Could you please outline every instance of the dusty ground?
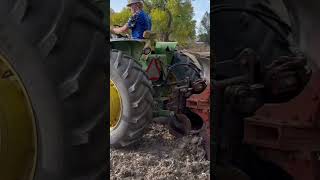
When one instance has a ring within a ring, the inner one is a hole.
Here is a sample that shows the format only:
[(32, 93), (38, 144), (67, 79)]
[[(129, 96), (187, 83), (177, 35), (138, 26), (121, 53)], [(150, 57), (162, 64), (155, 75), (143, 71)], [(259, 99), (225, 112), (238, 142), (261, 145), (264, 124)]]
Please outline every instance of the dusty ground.
[(200, 44), (194, 43), (193, 45), (189, 45), (191, 46), (186, 48), (188, 51), (195, 52), (210, 52), (210, 46), (207, 44)]
[(137, 180), (141, 179), (148, 180), (179, 180), (177, 179), (186, 180), (208, 180), (210, 175), (209, 171), (210, 163), (205, 158), (205, 152), (202, 144), (202, 138), (198, 136), (188, 136), (178, 139), (171, 135), (168, 130), (164, 125), (154, 123), (150, 127), (148, 133), (144, 135), (140, 142), (133, 147), (126, 149), (111, 149), (110, 156), (110, 161), (111, 169), (110, 171), (112, 180), (127, 180), (132, 179)]

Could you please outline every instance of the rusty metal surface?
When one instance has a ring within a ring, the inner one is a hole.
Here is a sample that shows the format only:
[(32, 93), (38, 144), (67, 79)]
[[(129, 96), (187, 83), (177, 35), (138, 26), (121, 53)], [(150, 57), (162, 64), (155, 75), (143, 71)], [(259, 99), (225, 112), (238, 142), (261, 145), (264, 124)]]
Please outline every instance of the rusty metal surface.
[[(320, 166), (319, 159), (319, 155), (318, 153), (310, 152), (300, 152), (290, 151), (274, 150), (270, 148), (262, 148), (264, 149), (260, 149), (256, 152), (265, 159), (274, 163), (283, 169), (289, 174), (293, 177), (294, 180), (319, 180), (320, 176), (319, 171)], [(309, 159), (305, 159), (304, 155), (309, 157)]]
[[(246, 173), (255, 174), (248, 171), (259, 168), (251, 168), (257, 164), (248, 162), (256, 153), (264, 160), (274, 162), (271, 164), (283, 169), (295, 180), (320, 180), (320, 106), (320, 74), (319, 70), (320, 64), (320, 38), (319, 34), (320, 26), (320, 1), (314, 0), (303, 1), (299, 0), (289, 0), (283, 1), (272, 0), (263, 2), (272, 3), (279, 8), (275, 10), (280, 11), (281, 17), (286, 16), (286, 20), (292, 25), (291, 33), (284, 36), (290, 35), (289, 43), (291, 47), (287, 49), (274, 40), (272, 36), (268, 36), (269, 32), (257, 31), (258, 25), (254, 29), (255, 33), (242, 33), (251, 31), (249, 27), (244, 30), (237, 22), (245, 22), (242, 26), (255, 27), (255, 23), (235, 13), (230, 13), (231, 15), (220, 14), (215, 15), (215, 41), (218, 61), (215, 66), (215, 91), (220, 97), (215, 98), (218, 113), (214, 113), (215, 119), (215, 139), (220, 140), (215, 143), (220, 145), (224, 137), (233, 130), (238, 128), (242, 129), (243, 125), (237, 127), (235, 122), (242, 121), (243, 117), (231, 110), (226, 109), (225, 95), (224, 87), (244, 84), (250, 87), (255, 84), (261, 84), (261, 101), (264, 105), (251, 113), (244, 121), (244, 138), (241, 130), (241, 143), (236, 138), (236, 143), (247, 146), (253, 149), (252, 153), (246, 154), (240, 162), (241, 168), (248, 169)], [(257, 55), (263, 69), (262, 73), (250, 73), (250, 67), (245, 69), (248, 73), (242, 74), (241, 67), (230, 60), (238, 51), (233, 50), (240, 47), (258, 48)], [(281, 64), (270, 64), (282, 61), (274, 61), (277, 57), (285, 55), (290, 57), (301, 53), (306, 54), (308, 67), (312, 67), (313, 73), (310, 80), (303, 68), (306, 64), (298, 58), (287, 59)], [(215, 156), (230, 163), (233, 154), (229, 153), (227, 158), (221, 158), (225, 150), (218, 146)], [(268, 175), (273, 173), (262, 167), (262, 178), (267, 179)], [(236, 6), (248, 1), (240, 1), (230, 0), (228, 5)], [(237, 144), (233, 146), (228, 138), (225, 143), (230, 146), (232, 150), (239, 151)], [(285, 6), (279, 7), (279, 3), (286, 3), (288, 10), (288, 15), (284, 12)], [(236, 128), (222, 129), (226, 124)], [(284, 51), (280, 53), (273, 53), (277, 50)], [(258, 3), (261, 1), (250, 1), (250, 3)], [(222, 1), (215, 4), (222, 4), (227, 2)], [(264, 41), (264, 37), (268, 37), (268, 42)], [(237, 18), (241, 18), (247, 21), (240, 21)], [(272, 65), (268, 70), (268, 64)], [(308, 82), (306, 86), (303, 82)], [(249, 73), (250, 78), (246, 77)], [(239, 33), (239, 29), (243, 30)]]
[(266, 104), (256, 111), (255, 115), (246, 119), (244, 126), (244, 142), (258, 147), (258, 152), (263, 158), (271, 161), (282, 167), (284, 169), (293, 177), (297, 180), (316, 180), (320, 178), (319, 167), (320, 160), (319, 162), (320, 143), (320, 71), (318, 71), (313, 73), (310, 80), (302, 92), (297, 96), (288, 102), (275, 104)]
[(208, 87), (200, 94), (193, 95), (189, 98), (187, 100), (186, 107), (187, 107), (193, 112), (199, 115), (203, 121), (205, 126), (205, 127), (201, 133), (200, 133), (204, 140), (206, 150), (208, 159), (210, 159), (210, 86), (206, 86)]

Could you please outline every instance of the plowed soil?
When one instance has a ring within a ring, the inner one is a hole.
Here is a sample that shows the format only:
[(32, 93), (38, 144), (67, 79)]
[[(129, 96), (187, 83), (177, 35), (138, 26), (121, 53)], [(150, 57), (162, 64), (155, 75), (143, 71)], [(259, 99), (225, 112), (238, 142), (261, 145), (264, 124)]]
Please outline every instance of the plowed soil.
[(165, 125), (153, 123), (149, 128), (148, 131), (138, 143), (131, 147), (120, 149), (111, 149), (110, 154), (110, 171), (112, 180), (127, 180), (131, 179), (138, 180), (192, 180), (206, 180), (210, 178), (209, 169), (210, 165), (209, 161), (205, 159), (205, 151), (202, 144), (203, 140), (200, 136), (194, 135), (186, 136), (181, 138), (177, 138), (170, 134), (167, 127)]

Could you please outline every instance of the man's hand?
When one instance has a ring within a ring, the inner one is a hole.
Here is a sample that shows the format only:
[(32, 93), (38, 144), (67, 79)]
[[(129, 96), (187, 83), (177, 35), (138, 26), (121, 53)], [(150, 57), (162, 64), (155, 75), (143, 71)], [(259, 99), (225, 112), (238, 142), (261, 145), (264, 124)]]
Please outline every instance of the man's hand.
[(114, 34), (115, 33), (112, 26), (111, 28), (110, 26), (110, 32)]
[(110, 30), (112, 33), (119, 34), (127, 32), (129, 29), (128, 24), (125, 24), (124, 26), (116, 28), (111, 28)]

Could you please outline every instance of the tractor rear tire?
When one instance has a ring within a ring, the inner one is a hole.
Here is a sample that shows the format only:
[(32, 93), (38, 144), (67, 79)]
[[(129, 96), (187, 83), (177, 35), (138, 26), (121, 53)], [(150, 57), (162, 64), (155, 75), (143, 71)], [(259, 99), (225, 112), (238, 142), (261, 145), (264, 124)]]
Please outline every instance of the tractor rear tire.
[[(201, 73), (196, 70), (197, 69), (199, 70), (192, 60), (188, 56), (183, 53), (179, 51), (176, 51), (173, 58), (172, 65), (179, 64), (185, 64), (180, 66), (180, 65), (175, 67), (173, 71), (172, 71), (178, 81), (185, 79), (186, 77), (190, 77), (189, 78), (192, 82), (197, 80), (200, 79), (201, 79)], [(192, 68), (193, 66), (195, 68)], [(190, 67), (191, 65), (192, 67)]]
[(146, 73), (142, 69), (140, 65), (131, 57), (118, 50), (112, 49), (110, 52), (110, 80), (114, 83), (118, 90), (120, 95), (121, 103), (121, 115), (116, 126), (110, 130), (110, 145), (113, 147), (124, 147), (134, 143), (139, 140), (144, 133), (146, 128), (152, 120), (153, 112), (152, 103), (153, 105), (153, 94), (152, 83), (148, 78)]
[[(0, 55), (18, 76), (28, 97), (34, 117), (36, 140), (35, 144), (36, 150), (34, 170), (31, 174), (31, 167), (22, 167), (26, 170), (19, 175), (12, 173), (10, 177), (3, 179), (40, 180), (105, 180), (107, 176), (108, 131), (107, 126), (107, 112), (106, 89), (107, 81), (106, 74), (108, 55), (106, 48), (105, 26), (103, 28), (103, 13), (91, 2), (84, 0), (58, 0), (54, 1), (46, 0), (13, 0), (13, 1), (0, 1)], [(20, 164), (9, 160), (8, 164), (0, 159), (0, 179), (3, 172), (13, 163)], [(3, 138), (0, 134), (0, 150), (1, 149)], [(0, 74), (0, 80), (7, 75)], [(19, 130), (10, 133), (20, 134)], [(1, 129), (2, 118), (0, 118), (0, 133)], [(15, 172), (14, 168), (8, 170)], [(19, 119), (23, 122), (24, 118)]]

